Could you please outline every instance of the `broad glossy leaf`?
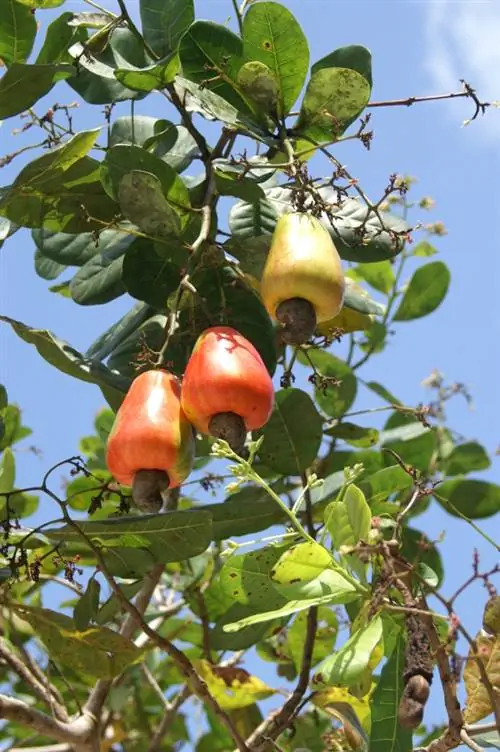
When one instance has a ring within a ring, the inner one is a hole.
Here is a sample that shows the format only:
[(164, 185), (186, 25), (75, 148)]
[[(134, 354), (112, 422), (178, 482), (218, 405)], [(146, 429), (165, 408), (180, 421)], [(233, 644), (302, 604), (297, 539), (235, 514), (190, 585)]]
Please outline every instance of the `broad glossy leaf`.
[(223, 171), (216, 168), (214, 172), (217, 191), (219, 195), (234, 196), (249, 202), (258, 200), (265, 195), (263, 191), (256, 180), (243, 177), (236, 172), (231, 172), (227, 170)]
[(483, 470), (489, 468), (491, 464), (490, 458), (483, 446), (476, 442), (471, 441), (454, 447), (452, 451), (447, 458), (444, 467), (445, 474), (449, 476), (460, 475), (466, 474), (470, 472)]
[(356, 543), (361, 540), (367, 541), (371, 527), (371, 511), (363, 493), (356, 485), (350, 484), (346, 490), (343, 499), (343, 503), (345, 504), (350, 525), (353, 531)]
[(275, 564), (270, 574), (272, 582), (277, 585), (288, 585), (298, 582), (308, 582), (316, 578), (326, 569), (331, 567), (332, 563), (332, 558), (330, 554), (324, 547), (317, 543), (306, 541), (307, 542), (297, 544), (289, 548), (283, 553)]
[(357, 380), (351, 369), (344, 361), (325, 351), (317, 349), (308, 349), (306, 358), (304, 354), (299, 355), (300, 362), (308, 366), (312, 370), (311, 363), (318, 373), (325, 378), (337, 379), (341, 382), (338, 386), (334, 385), (327, 385), (323, 388), (315, 387), (315, 398), (319, 406), (327, 415), (338, 418), (348, 411), (355, 399), (357, 391)]
[[(344, 300), (344, 306), (364, 314), (374, 314), (380, 316), (384, 315), (386, 307), (377, 301), (374, 301), (365, 290), (347, 276)], [(367, 264), (363, 266), (369, 267), (374, 266), (377, 264)]]
[(48, 27), (43, 45), (36, 59), (37, 64), (71, 63), (72, 59), (68, 51), (69, 47), (77, 41), (84, 41), (86, 35), (83, 29), (72, 26), (68, 23), (73, 19), (73, 13), (66, 12), (57, 17)]
[(356, 281), (365, 281), (372, 287), (380, 292), (387, 294), (390, 292), (395, 282), (395, 277), (392, 264), (387, 260), (369, 264), (359, 264), (353, 269), (349, 271), (349, 276)]
[(123, 67), (142, 68), (148, 65), (150, 61), (146, 58), (143, 46), (131, 31), (127, 28), (115, 28), (107, 40), (104, 50), (94, 57), (85, 53), (85, 49), (81, 42), (77, 42), (70, 49), (70, 54), (77, 63), (77, 73), (66, 82), (89, 104), (106, 104), (134, 99), (141, 99), (146, 96), (146, 92), (138, 92), (127, 88), (120, 83), (114, 75), (114, 71)]
[(56, 82), (70, 77), (74, 71), (72, 66), (63, 64), (51, 65), (13, 63), (0, 80), (0, 119), (6, 119), (23, 112), (28, 109), (49, 92)]
[(335, 50), (312, 65), (310, 73), (314, 74), (318, 71), (325, 68), (337, 68), (351, 69), (356, 71), (366, 79), (370, 86), (372, 85), (372, 78), (371, 53), (366, 47), (359, 45), (349, 45)]
[(36, 19), (28, 7), (16, 0), (3, 0), (0, 16), (0, 58), (7, 67), (14, 63), (24, 63), (29, 56), (33, 46), (37, 29)]
[(369, 665), (372, 654), (382, 637), (382, 619), (377, 615), (364, 627), (352, 634), (342, 647), (331, 656), (327, 657), (318, 667), (313, 677), (312, 681), (315, 686), (329, 686), (333, 684), (339, 684), (343, 686), (352, 686), (360, 677)]
[(32, 237), (36, 246), (45, 257), (65, 266), (82, 266), (97, 253), (109, 252), (117, 245), (125, 249), (134, 239), (126, 234), (127, 226), (121, 230), (102, 230), (97, 240), (93, 233), (70, 234), (59, 232), (52, 232), (42, 228), (32, 230)]
[[(493, 710), (488, 690), (483, 681), (475, 655), (475, 651), (471, 647), (464, 670), (464, 680), (467, 694), (464, 712), (464, 722), (471, 724), (477, 722), (490, 715)], [(500, 636), (486, 636), (479, 634), (476, 638), (477, 649), (484, 668), (493, 687), (498, 687), (500, 682)]]
[(286, 115), (291, 110), (301, 91), (307, 74), (309, 63), (309, 50), (307, 40), (299, 24), (291, 12), (283, 5), (273, 2), (261, 2), (250, 6), (244, 17), (243, 26), (243, 46), (245, 59), (251, 61), (259, 61), (268, 66), (275, 75), (279, 86), (279, 116)]
[(314, 144), (332, 140), (341, 135), (348, 126), (364, 109), (369, 102), (371, 87), (365, 77), (352, 68), (323, 68), (313, 73), (307, 86), (299, 117), (294, 130), (303, 138), (310, 139)]
[(369, 752), (410, 752), (413, 748), (411, 732), (400, 727), (398, 719), (398, 712), (399, 704), (403, 691), (403, 681), (405, 644), (403, 635), (399, 634), (395, 647), (389, 659), (384, 666), (371, 700), (371, 728)]
[(133, 239), (131, 236), (123, 236), (122, 243), (114, 244), (111, 249), (96, 254), (80, 268), (69, 284), (72, 299), (80, 305), (94, 305), (103, 304), (115, 299), (125, 293), (126, 289), (122, 279), (123, 257), (125, 252)]
[(180, 43), (179, 50), (183, 74), (188, 79), (198, 84), (206, 83), (207, 89), (214, 92), (239, 110), (249, 110), (248, 105), (240, 93), (237, 78), (239, 70), (245, 61), (243, 53), (243, 44), (241, 38), (225, 26), (209, 21), (195, 21), (184, 34)]
[(456, 479), (446, 481), (435, 488), (434, 495), (443, 508), (450, 514), (454, 516), (464, 515), (469, 518), (476, 519), (489, 517), (500, 511), (500, 486), (484, 481), (473, 479)]
[(145, 233), (151, 237), (170, 238), (180, 235), (180, 220), (178, 216), (165, 198), (160, 180), (153, 174), (142, 171), (132, 171), (123, 176), (118, 189), (118, 195), (120, 206), (124, 215)]
[(44, 644), (50, 657), (68, 668), (90, 678), (102, 678), (111, 679), (120, 674), (126, 667), (140, 659), (141, 651), (133, 643), (116, 632), (103, 627), (93, 627), (79, 633), (73, 620), (61, 613), (45, 609), (17, 605), (13, 603), (12, 607), (18, 616), (29, 623), (37, 636)]
[(259, 432), (259, 436), (264, 436), (264, 440), (258, 452), (259, 457), (264, 464), (280, 473), (287, 475), (300, 475), (309, 467), (316, 457), (320, 447), (322, 438), (322, 420), (308, 394), (298, 389), (284, 389), (276, 392), (274, 410), (266, 426)]
[[(136, 376), (139, 363), (139, 356), (144, 350), (145, 345), (153, 351), (158, 352), (165, 340), (165, 328), (167, 324), (167, 315), (157, 314), (150, 317), (118, 345), (114, 349), (108, 360), (108, 367), (119, 374), (128, 382)], [(182, 371), (175, 371), (175, 364), (168, 357), (165, 361), (165, 367), (181, 375)]]
[(135, 244), (127, 253), (123, 262), (123, 283), (127, 291), (132, 297), (145, 302), (154, 308), (161, 309), (166, 309), (169, 295), (175, 291), (180, 283), (182, 275), (181, 269), (178, 265), (160, 257), (156, 252), (152, 244), (145, 241)]
[(205, 660), (195, 661), (195, 668), (206, 684), (209, 691), (223, 709), (238, 709), (248, 707), (256, 702), (267, 698), (273, 695), (275, 691), (255, 676), (250, 675), (247, 671), (238, 667), (222, 666), (214, 666)]
[(153, 310), (146, 304), (139, 302), (117, 322), (114, 324), (89, 346), (85, 354), (86, 357), (98, 360), (103, 360), (131, 334), (153, 314)]
[(0, 316), (0, 321), (10, 324), (15, 333), (26, 342), (35, 346), (42, 358), (62, 372), (75, 378), (119, 391), (126, 392), (129, 382), (118, 375), (112, 373), (100, 363), (87, 359), (80, 353), (48, 331), (35, 329), (8, 317)]
[(144, 39), (157, 55), (162, 58), (177, 50), (180, 41), (183, 35), (193, 22), (195, 17), (193, 0), (140, 0), (140, 10)]
[(443, 262), (437, 261), (425, 265), (416, 270), (412, 277), (401, 302), (393, 318), (394, 321), (406, 321), (420, 318), (429, 314), (436, 310), (446, 296), (449, 287), (451, 276), (447, 266)]

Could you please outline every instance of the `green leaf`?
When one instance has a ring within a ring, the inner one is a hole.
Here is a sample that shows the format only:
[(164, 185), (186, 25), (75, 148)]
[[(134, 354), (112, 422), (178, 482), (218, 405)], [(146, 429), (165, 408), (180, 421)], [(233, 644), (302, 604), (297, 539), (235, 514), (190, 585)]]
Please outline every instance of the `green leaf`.
[(8, 519), (12, 520), (12, 517), (19, 519), (29, 517), (36, 512), (39, 504), (39, 500), (38, 496), (20, 492), (14, 494), (9, 497), (8, 507), (4, 499), (0, 506), (0, 521), (4, 521)]
[(18, 0), (23, 4), (35, 10), (38, 9), (49, 9), (61, 6), (66, 0)]
[(307, 541), (296, 545), (289, 548), (283, 553), (275, 564), (270, 574), (272, 582), (278, 585), (289, 585), (298, 582), (308, 582), (318, 577), (325, 569), (330, 568), (333, 562), (330, 554), (324, 547), (317, 543)]
[(166, 308), (168, 296), (177, 289), (182, 277), (181, 268), (177, 265), (159, 257), (150, 243), (137, 243), (127, 252), (123, 264), (123, 283), (128, 293), (134, 298), (144, 301), (155, 308), (160, 309)]
[[(165, 334), (165, 328), (167, 324), (167, 315), (158, 314), (150, 317), (118, 345), (114, 349), (107, 362), (108, 367), (114, 372), (118, 372), (129, 383), (135, 376), (137, 371), (136, 366), (139, 362), (138, 357), (143, 350), (145, 345), (152, 350), (158, 352), (164, 342)], [(168, 359), (164, 362), (167, 368), (173, 369), (175, 364)]]
[(135, 91), (148, 93), (156, 89), (162, 90), (172, 83), (179, 71), (180, 65), (180, 61), (177, 53), (175, 53), (152, 65), (140, 68), (136, 68), (131, 66), (126, 68), (119, 68), (114, 71), (114, 75), (121, 84), (127, 88)]
[(121, 243), (117, 243), (105, 251), (97, 253), (82, 266), (70, 282), (70, 290), (72, 299), (80, 305), (95, 305), (107, 303), (124, 294), (126, 290), (122, 278), (123, 257), (125, 252), (133, 239), (131, 236), (124, 236)]
[(364, 110), (370, 99), (371, 87), (365, 77), (352, 68), (322, 68), (313, 73), (307, 86), (299, 117), (294, 129), (303, 138), (310, 139), (314, 143), (329, 141), (341, 135), (351, 122)]
[(85, 591), (78, 600), (73, 612), (73, 618), (76, 629), (80, 632), (86, 631), (91, 621), (95, 621), (99, 609), (100, 583), (92, 577), (89, 580)]
[(144, 38), (147, 43), (160, 58), (165, 57), (171, 53), (177, 51), (181, 38), (193, 22), (195, 17), (193, 0), (140, 0), (140, 12)]
[(317, 349), (308, 349), (306, 358), (304, 354), (299, 355), (299, 361), (304, 364), (313, 365), (316, 370), (322, 377), (335, 379), (341, 382), (338, 386), (328, 385), (324, 388), (315, 387), (315, 399), (322, 410), (329, 416), (339, 418), (346, 413), (355, 400), (357, 389), (357, 379), (348, 365), (342, 360), (325, 351)]
[(371, 53), (366, 47), (359, 45), (349, 45), (335, 50), (312, 65), (310, 73), (314, 74), (318, 71), (327, 68), (336, 68), (351, 69), (357, 72), (365, 78), (370, 86), (372, 85), (372, 76)]
[(476, 442), (468, 442), (454, 447), (451, 453), (447, 458), (444, 467), (445, 474), (449, 476), (460, 475), (464, 475), (470, 472), (483, 470), (489, 468), (491, 464), (490, 458), (483, 446)]
[(182, 38), (179, 48), (179, 53), (182, 65), (183, 76), (198, 84), (202, 84), (239, 110), (249, 110), (245, 99), (241, 96), (237, 82), (238, 73), (244, 61), (242, 40), (236, 34), (226, 27), (210, 21), (196, 21), (191, 25)]
[[(0, 494), (5, 494), (11, 492), (14, 488), (16, 471), (15, 464), (15, 457), (10, 447), (6, 447), (3, 451), (0, 461)], [(0, 501), (5, 502), (5, 498)]]
[(129, 383), (116, 374), (112, 374), (104, 365), (87, 359), (81, 354), (63, 341), (58, 339), (50, 331), (34, 329), (20, 322), (5, 316), (0, 316), (0, 321), (10, 324), (15, 333), (26, 342), (35, 346), (42, 358), (62, 372), (75, 378), (91, 383), (121, 391), (126, 393)]
[(69, 78), (75, 72), (71, 65), (50, 65), (13, 63), (0, 80), (0, 119), (6, 119), (21, 113), (28, 109), (49, 92), (57, 81)]
[[(211, 515), (203, 510), (188, 510), (138, 517), (115, 518), (99, 521), (79, 522), (78, 526), (94, 544), (107, 550), (114, 549), (120, 550), (128, 547), (149, 552), (156, 561), (166, 562), (184, 561), (205, 551), (212, 537), (211, 522)], [(44, 532), (50, 540), (67, 542), (77, 549), (88, 552), (89, 548), (76, 529), (68, 526), (57, 528), (50, 528)]]
[(374, 693), (371, 698), (371, 728), (369, 752), (410, 752), (413, 748), (411, 731), (401, 728), (398, 719), (398, 710), (404, 687), (403, 680), (405, 645), (404, 636), (400, 633), (395, 647), (389, 659), (383, 668)]
[(371, 527), (371, 521), (372, 517), (370, 508), (366, 501), (364, 494), (357, 486), (350, 484), (346, 490), (344, 495), (343, 502), (345, 504), (350, 525), (353, 531), (356, 543), (361, 540), (367, 541)]
[(85, 353), (85, 357), (98, 360), (103, 360), (111, 354), (130, 334), (134, 332), (150, 317), (153, 312), (149, 306), (141, 302), (134, 305), (133, 308), (95, 340), (89, 347)]
[(316, 457), (320, 447), (322, 438), (322, 420), (317, 412), (311, 399), (308, 394), (298, 389), (284, 389), (277, 392), (275, 396), (275, 405), (268, 423), (257, 435), (265, 437), (258, 454), (263, 463), (277, 472), (287, 475), (300, 475), (310, 466)]
[(380, 292), (387, 294), (390, 292), (395, 282), (395, 278), (392, 265), (388, 260), (374, 263), (357, 265), (354, 269), (349, 271), (351, 278), (357, 281), (365, 281), (372, 287)]
[(405, 526), (403, 533), (403, 537), (401, 553), (408, 560), (415, 564), (419, 563), (432, 571), (435, 575), (437, 579), (437, 584), (439, 587), (444, 578), (444, 568), (441, 556), (435, 544), (431, 541), (427, 535), (418, 530)]
[(93, 233), (70, 234), (59, 232), (53, 232), (42, 228), (32, 230), (32, 237), (38, 250), (47, 258), (61, 265), (82, 267), (93, 257), (99, 253), (113, 253), (113, 249), (118, 246), (124, 250), (134, 241), (134, 236), (127, 236), (126, 229), (118, 230), (104, 230), (99, 233), (98, 241)]
[[(348, 277), (345, 278), (346, 285), (344, 299), (344, 306), (365, 314), (373, 314), (383, 316), (386, 310), (385, 306), (371, 298), (366, 291), (361, 288)], [(365, 267), (371, 267), (379, 264), (366, 264)], [(377, 262), (382, 264), (387, 262)]]
[(436, 310), (446, 296), (450, 282), (451, 276), (447, 267), (443, 262), (437, 261), (425, 265), (416, 270), (412, 277), (401, 302), (393, 318), (394, 321), (406, 321), (420, 318), (429, 314)]
[(473, 479), (456, 479), (446, 481), (438, 486), (434, 492), (434, 496), (446, 511), (453, 516), (463, 515), (471, 519), (476, 519), (489, 517), (500, 511), (500, 486), (484, 481)]
[(474, 735), (474, 740), (480, 747), (488, 749), (495, 749), (500, 750), (500, 733), (496, 731), (492, 731), (492, 732)]
[(255, 180), (243, 177), (237, 172), (223, 171), (216, 168), (214, 171), (216, 188), (219, 195), (226, 195), (234, 196), (249, 202), (256, 201), (263, 197), (264, 193), (262, 189)]
[(114, 29), (110, 32), (105, 30), (100, 31), (104, 36), (103, 49), (98, 52), (94, 49), (91, 56), (85, 50), (85, 44), (78, 42), (71, 47), (69, 51), (71, 56), (75, 61), (77, 72), (67, 83), (89, 104), (106, 104), (129, 100), (139, 100), (146, 96), (146, 92), (139, 92), (129, 89), (121, 84), (115, 76), (115, 70), (127, 67), (133, 70), (142, 69), (151, 62), (145, 55), (144, 46), (130, 30), (122, 27)]
[(250, 534), (265, 530), (275, 524), (284, 521), (284, 514), (277, 504), (273, 501), (265, 491), (255, 486), (247, 486), (229, 496), (222, 504), (204, 505), (203, 510), (212, 512), (213, 518), (213, 532), (214, 540), (222, 540)]
[(94, 469), (91, 476), (83, 476), (77, 477), (70, 481), (65, 490), (66, 494), (66, 500), (71, 509), (82, 511), (87, 511), (91, 505), (93, 500), (99, 493), (102, 489), (105, 483), (112, 481), (112, 476), (107, 470), (101, 469)]
[(111, 220), (116, 216), (118, 206), (106, 196), (99, 181), (100, 163), (85, 155), (92, 148), (100, 129), (79, 133), (59, 147), (28, 164), (21, 172), (0, 201), (0, 213), (19, 224), (27, 227), (36, 228), (43, 227), (47, 230), (75, 233), (82, 231), (89, 232), (95, 229), (102, 229), (102, 222)]
[[(103, 625), (111, 621), (115, 615), (121, 611), (123, 607), (121, 602), (114, 592), (112, 594), (99, 610), (94, 620), (100, 625)], [(142, 582), (140, 580), (132, 583), (121, 583), (120, 586), (122, 591), (129, 600), (135, 596), (142, 586)]]
[(223, 630), (225, 625), (253, 615), (254, 611), (253, 607), (234, 602), (216, 621), (215, 628), (210, 630), (210, 645), (213, 650), (232, 650), (234, 651), (247, 649), (260, 641), (268, 630), (270, 625), (265, 622), (248, 627), (237, 632), (228, 633)]
[(140, 659), (141, 651), (135, 644), (118, 633), (103, 627), (93, 627), (80, 632), (71, 618), (51, 610), (11, 604), (11, 607), (19, 617), (30, 624), (38, 638), (43, 642), (51, 658), (85, 677), (111, 679), (121, 674), (126, 667)]
[(14, 63), (24, 63), (29, 56), (33, 46), (37, 30), (37, 23), (35, 18), (28, 7), (16, 0), (3, 0), (0, 16), (0, 58), (7, 67)]
[(86, 35), (83, 29), (72, 26), (67, 23), (73, 19), (73, 13), (63, 13), (48, 26), (44, 42), (36, 60), (36, 64), (46, 64), (71, 63), (72, 59), (68, 51), (70, 45), (78, 41), (84, 41)]
[(365, 382), (365, 386), (384, 400), (390, 404), (395, 405), (403, 405), (403, 403), (397, 398), (388, 390), (384, 386), (379, 383), (374, 381)]
[[(386, 425), (394, 426), (380, 432), (379, 439), (381, 446), (391, 449), (407, 464), (424, 472), (428, 470), (430, 461), (434, 454), (436, 447), (436, 432), (417, 421), (412, 417), (396, 411)], [(384, 461), (387, 466), (394, 465), (394, 456), (384, 451)]]
[(141, 171), (132, 171), (124, 175), (120, 183), (118, 193), (120, 206), (124, 215), (144, 232), (150, 236), (166, 238), (180, 234), (180, 221), (178, 216), (168, 203), (163, 193), (161, 182), (155, 175)]
[(35, 261), (35, 270), (38, 276), (46, 280), (53, 280), (63, 273), (67, 267), (47, 258), (37, 249), (35, 252), (34, 263)]
[(436, 248), (426, 241), (420, 241), (413, 249), (412, 254), (413, 256), (422, 257), (430, 257), (436, 255), (438, 252)]
[(120, 197), (120, 187), (125, 176), (134, 171), (149, 173), (157, 178), (161, 186), (164, 197), (179, 216), (183, 229), (190, 220), (190, 202), (188, 190), (182, 180), (172, 168), (162, 160), (140, 147), (117, 145), (108, 150), (101, 169), (101, 178), (107, 193), (114, 198)]
[(240, 89), (245, 97), (249, 100), (258, 115), (262, 115), (263, 123), (270, 119), (266, 116), (270, 116), (272, 120), (276, 121), (277, 117), (279, 96), (279, 83), (274, 73), (268, 66), (261, 62), (257, 61), (248, 61), (239, 70), (237, 79)]
[[(318, 626), (316, 631), (311, 665), (313, 666), (317, 663), (325, 658), (333, 652), (338, 630), (338, 621), (336, 613), (327, 607), (321, 607), (318, 609), (317, 620)], [(307, 628), (308, 617), (306, 613), (300, 611), (295, 618), (287, 633), (287, 651), (290, 655), (297, 671), (300, 671), (302, 664)]]
[(0, 384), (0, 410), (3, 410), (8, 404), (8, 395), (6, 387), (2, 384)]
[(379, 442), (379, 433), (377, 429), (359, 426), (349, 422), (342, 422), (324, 431), (327, 435), (336, 437), (353, 446), (363, 448), (374, 446)]
[(1, 409), (0, 416), (3, 432), (0, 436), (0, 451), (4, 450), (26, 437), (32, 434), (32, 430), (22, 425), (21, 420), (21, 411), (16, 405), (7, 405)]
[(410, 488), (412, 484), (412, 478), (398, 464), (382, 469), (360, 482), (359, 486), (365, 495), (372, 509), (374, 505), (381, 501), (387, 500), (391, 495)]
[(264, 548), (241, 555), (234, 555), (227, 559), (220, 572), (220, 582), (223, 592), (235, 602), (251, 606), (260, 612), (264, 612), (284, 606), (286, 602), (285, 597), (278, 592), (273, 585), (270, 575), (273, 568), (289, 544), (269, 545)]
[(309, 50), (307, 40), (300, 26), (291, 12), (283, 5), (273, 2), (260, 2), (250, 6), (244, 17), (243, 24), (243, 46), (245, 60), (262, 62), (275, 74), (279, 88), (279, 106), (278, 115), (282, 117), (291, 110), (301, 91), (307, 74), (309, 63)]
[(350, 686), (354, 684), (368, 667), (371, 655), (382, 638), (382, 619), (377, 616), (364, 627), (356, 631), (337, 652), (325, 659), (318, 667), (312, 679), (313, 684), (317, 686), (329, 686), (333, 685)]

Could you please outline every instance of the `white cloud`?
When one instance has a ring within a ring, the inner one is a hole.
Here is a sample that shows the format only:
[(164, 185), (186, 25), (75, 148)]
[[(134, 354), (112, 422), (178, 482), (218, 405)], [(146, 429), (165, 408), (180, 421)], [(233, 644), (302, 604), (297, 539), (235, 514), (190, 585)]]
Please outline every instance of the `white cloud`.
[[(425, 66), (433, 81), (433, 85), (439, 92), (458, 91), (460, 87), (459, 79), (464, 79), (475, 88), (481, 101), (500, 101), (500, 3), (496, 0), (438, 0), (424, 5), (427, 17), (426, 30), (427, 49), (425, 55)], [(474, 124), (489, 142), (500, 142), (500, 110), (491, 108), (481, 122)], [(465, 117), (474, 112), (469, 106), (466, 111)]]

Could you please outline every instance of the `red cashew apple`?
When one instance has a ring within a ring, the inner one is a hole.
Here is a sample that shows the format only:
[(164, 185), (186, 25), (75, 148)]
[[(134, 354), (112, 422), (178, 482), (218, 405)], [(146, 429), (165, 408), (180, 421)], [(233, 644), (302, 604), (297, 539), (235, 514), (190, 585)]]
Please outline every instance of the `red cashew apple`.
[(160, 511), (163, 502), (162, 492), (180, 485), (190, 473), (194, 457), (194, 441), (193, 430), (181, 407), (180, 395), (181, 389), (179, 380), (174, 375), (162, 370), (150, 370), (139, 375), (133, 382), (118, 411), (108, 439), (106, 457), (107, 467), (117, 481), (124, 485), (132, 486), (132, 494), (135, 504), (145, 512)]
[(226, 440), (235, 452), (240, 452), (243, 448), (247, 432), (261, 428), (268, 420), (273, 408), (274, 394), (272, 380), (257, 350), (244, 336), (231, 327), (220, 326), (207, 329), (201, 334), (194, 347), (183, 378), (181, 402), (186, 416), (199, 432)]

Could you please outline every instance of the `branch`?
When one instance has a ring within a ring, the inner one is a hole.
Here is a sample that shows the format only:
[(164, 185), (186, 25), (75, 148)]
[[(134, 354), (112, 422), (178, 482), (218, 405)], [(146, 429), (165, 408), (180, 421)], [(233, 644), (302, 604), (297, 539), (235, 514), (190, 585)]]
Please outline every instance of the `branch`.
[(147, 752), (159, 752), (162, 747), (162, 740), (168, 732), (172, 724), (177, 717), (177, 713), (182, 704), (186, 701), (191, 694), (190, 688), (186, 686), (177, 696), (172, 702), (166, 702), (165, 712), (149, 746)]
[(67, 742), (78, 745), (82, 745), (88, 742), (95, 728), (95, 719), (89, 715), (84, 715), (70, 723), (60, 721), (28, 706), (22, 701), (0, 694), (0, 718), (15, 722), (31, 728), (43, 735), (62, 742)]
[(477, 96), (476, 92), (464, 79), (459, 79), (463, 86), (463, 90), (459, 92), (454, 92), (445, 94), (424, 96), (414, 96), (403, 99), (389, 100), (377, 102), (369, 102), (367, 108), (379, 107), (402, 106), (410, 106), (416, 103), (453, 99), (456, 98), (469, 98), (473, 100), (476, 109), (470, 120), (476, 119), (479, 114), (484, 114), (486, 110), (492, 104), (488, 102), (481, 102)]
[(57, 719), (64, 722), (69, 720), (67, 711), (65, 707), (57, 701), (51, 692), (49, 686), (45, 686), (39, 680), (15, 653), (12, 651), (10, 646), (6, 640), (0, 637), (0, 655), (15, 673), (25, 682), (30, 686), (36, 696), (49, 707)]

